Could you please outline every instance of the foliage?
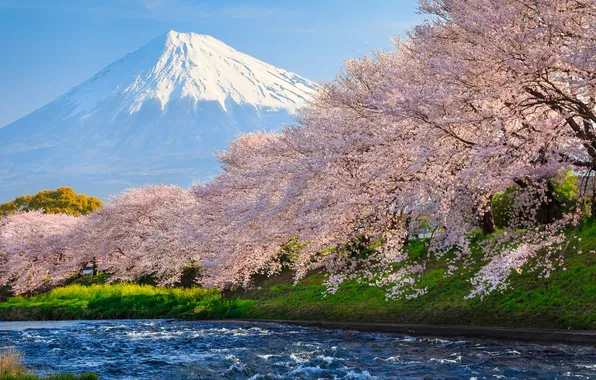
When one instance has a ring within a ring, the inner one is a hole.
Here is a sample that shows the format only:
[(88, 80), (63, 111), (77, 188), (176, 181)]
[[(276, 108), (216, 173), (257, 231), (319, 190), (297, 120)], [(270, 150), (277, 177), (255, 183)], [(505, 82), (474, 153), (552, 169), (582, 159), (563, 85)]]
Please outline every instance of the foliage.
[(492, 209), (494, 216), (495, 225), (501, 229), (506, 228), (509, 224), (509, 216), (510, 210), (512, 210), (516, 192), (516, 188), (513, 186), (507, 189), (503, 192), (495, 194), (492, 201)]
[(94, 197), (89, 197), (84, 194), (76, 194), (72, 188), (68, 187), (61, 187), (55, 190), (45, 190), (33, 195), (21, 196), (12, 201), (0, 205), (0, 216), (14, 214), (18, 212), (39, 210), (49, 214), (65, 214), (77, 216), (89, 214), (100, 209), (103, 205), (101, 201)]
[(551, 180), (556, 200), (563, 206), (564, 210), (568, 211), (573, 210), (580, 197), (580, 191), (578, 187), (579, 181), (579, 176), (571, 171), (565, 171), (558, 174), (555, 178)]
[(182, 270), (180, 281), (174, 285), (187, 288), (195, 286), (198, 286), (198, 279), (201, 273), (201, 267), (197, 265), (186, 265)]
[(294, 238), (288, 242), (283, 245), (279, 250), (277, 260), (280, 265), (280, 271), (286, 271), (292, 268), (294, 263), (299, 256), (300, 252), (304, 249), (304, 245)]
[(13, 297), (4, 303), (0, 303), (0, 319), (13, 319), (22, 320), (37, 319), (41, 320), (54, 319), (110, 319), (143, 318), (184, 318), (201, 319), (220, 318), (224, 316), (231, 305), (225, 300), (219, 291), (199, 288), (167, 288), (127, 283), (103, 284), (84, 285), (74, 284), (53, 289), (50, 292), (31, 297)]

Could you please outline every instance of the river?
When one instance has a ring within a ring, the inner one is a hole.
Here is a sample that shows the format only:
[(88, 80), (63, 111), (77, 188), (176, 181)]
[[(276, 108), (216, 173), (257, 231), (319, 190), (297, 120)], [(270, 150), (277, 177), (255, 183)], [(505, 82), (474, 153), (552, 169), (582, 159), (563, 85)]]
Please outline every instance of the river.
[(561, 378), (596, 379), (596, 348), (588, 346), (471, 339), (446, 339), (435, 337), (419, 337), (390, 334), (332, 330), (276, 324), (150, 320), (113, 320), (104, 321), (30, 322), (0, 322), (0, 341), (3, 347), (15, 347), (24, 354), (28, 366), (42, 374), (61, 372), (95, 372), (103, 379), (335, 379), (404, 379), (411, 378), (474, 379), (501, 378), (506, 379)]

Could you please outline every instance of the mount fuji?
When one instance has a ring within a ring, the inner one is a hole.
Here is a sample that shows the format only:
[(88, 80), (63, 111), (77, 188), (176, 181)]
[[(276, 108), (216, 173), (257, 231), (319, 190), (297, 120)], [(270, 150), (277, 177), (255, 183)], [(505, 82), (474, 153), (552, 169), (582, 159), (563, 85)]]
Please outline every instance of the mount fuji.
[(44, 107), (0, 129), (0, 202), (22, 195), (60, 186), (71, 186), (77, 191), (104, 198), (125, 188), (150, 183), (164, 183), (188, 186), (195, 180), (204, 180), (217, 173), (220, 167), (213, 153), (224, 148), (238, 133), (259, 130), (274, 130), (292, 122), (297, 110), (306, 104), (317, 91), (317, 85), (303, 77), (273, 66), (238, 51), (211, 36), (170, 31), (138, 50), (113, 63), (83, 83)]

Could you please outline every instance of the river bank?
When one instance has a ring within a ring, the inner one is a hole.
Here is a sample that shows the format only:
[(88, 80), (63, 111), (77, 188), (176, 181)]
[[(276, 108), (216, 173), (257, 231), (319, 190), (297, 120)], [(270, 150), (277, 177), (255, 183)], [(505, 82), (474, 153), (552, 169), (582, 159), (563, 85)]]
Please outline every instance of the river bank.
[[(79, 279), (73, 284), (31, 297), (14, 297), (0, 303), (0, 320), (72, 320), (170, 318), (193, 320), (222, 319), (297, 321), (311, 321), (331, 323), (366, 323), (404, 325), (463, 326), (505, 328), (572, 330), (596, 331), (596, 223), (590, 223), (578, 231), (574, 242), (562, 252), (561, 264), (546, 279), (530, 269), (511, 274), (509, 287), (502, 291), (495, 291), (483, 297), (466, 298), (471, 288), (470, 281), (474, 268), (482, 263), (482, 255), (475, 256), (468, 272), (461, 271), (448, 276), (449, 256), (428, 259), (425, 273), (420, 276), (420, 286), (426, 288), (426, 293), (413, 299), (387, 299), (385, 290), (355, 281), (343, 283), (334, 294), (325, 294), (326, 274), (311, 273), (294, 285), (292, 272), (285, 272), (272, 278), (256, 278), (253, 288), (224, 292), (198, 288), (160, 288), (155, 286), (125, 283), (105, 284), (105, 277)], [(424, 242), (414, 241), (408, 249), (412, 258), (420, 258), (427, 254)]]

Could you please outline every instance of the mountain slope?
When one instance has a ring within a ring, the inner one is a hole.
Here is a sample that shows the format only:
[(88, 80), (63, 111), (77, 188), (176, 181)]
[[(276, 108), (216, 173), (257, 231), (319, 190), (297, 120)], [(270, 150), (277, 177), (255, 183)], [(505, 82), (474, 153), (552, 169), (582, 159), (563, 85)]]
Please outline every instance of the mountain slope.
[(278, 128), (291, 122), (297, 109), (304, 105), (316, 91), (316, 85), (297, 75), (270, 65), (238, 51), (210, 36), (171, 31), (105, 68), (91, 78), (49, 104), (0, 130), (0, 202), (20, 195), (63, 185), (71, 186), (80, 191), (103, 197), (127, 187), (149, 183), (173, 183), (187, 186), (195, 179), (206, 179), (217, 172), (219, 166), (212, 152), (225, 148), (228, 142), (239, 132)]

